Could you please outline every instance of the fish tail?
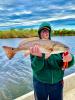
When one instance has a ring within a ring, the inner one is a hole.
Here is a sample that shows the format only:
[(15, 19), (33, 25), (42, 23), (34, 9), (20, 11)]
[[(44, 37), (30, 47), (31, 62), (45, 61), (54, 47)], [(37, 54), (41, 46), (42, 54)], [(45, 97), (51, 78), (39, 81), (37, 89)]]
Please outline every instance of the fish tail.
[(7, 46), (3, 46), (3, 48), (6, 54), (9, 59), (12, 59), (16, 53), (15, 50), (15, 48)]

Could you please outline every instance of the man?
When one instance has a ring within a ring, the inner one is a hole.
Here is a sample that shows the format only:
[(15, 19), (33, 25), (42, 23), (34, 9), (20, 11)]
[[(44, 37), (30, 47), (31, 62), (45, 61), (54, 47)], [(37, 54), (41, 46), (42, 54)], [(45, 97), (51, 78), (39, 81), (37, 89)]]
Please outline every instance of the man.
[[(45, 54), (41, 53), (40, 49), (38, 45), (34, 45), (36, 46), (30, 48), (31, 65), (33, 72), (33, 78), (34, 94), (35, 100), (47, 100), (49, 96), (49, 100), (63, 100), (63, 79), (64, 75), (63, 64), (65, 61), (68, 62), (68, 67), (72, 66), (74, 62), (74, 56), (72, 54), (68, 53), (66, 53), (68, 54), (64, 56), (64, 54), (60, 53), (62, 54), (55, 54), (51, 55), (49, 54)], [(42, 39), (51, 39), (51, 28), (49, 24), (50, 23), (45, 22), (43, 23), (42, 23), (38, 31), (39, 38)]]

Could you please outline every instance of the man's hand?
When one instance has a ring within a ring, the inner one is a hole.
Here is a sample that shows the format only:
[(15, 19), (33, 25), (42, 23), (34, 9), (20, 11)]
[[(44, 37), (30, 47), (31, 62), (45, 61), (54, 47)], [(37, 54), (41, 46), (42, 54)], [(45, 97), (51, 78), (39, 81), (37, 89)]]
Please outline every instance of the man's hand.
[(72, 58), (71, 54), (67, 51), (68, 52), (64, 52), (62, 56), (63, 58), (63, 62), (69, 62), (73, 59)]
[(35, 47), (30, 47), (30, 54), (40, 57), (42, 57), (42, 53), (38, 45), (33, 46)]

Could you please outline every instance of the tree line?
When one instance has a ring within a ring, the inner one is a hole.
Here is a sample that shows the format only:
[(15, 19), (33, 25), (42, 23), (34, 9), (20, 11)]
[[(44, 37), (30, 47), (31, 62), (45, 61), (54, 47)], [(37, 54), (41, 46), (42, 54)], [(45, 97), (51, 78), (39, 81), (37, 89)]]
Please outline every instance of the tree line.
[[(0, 37), (1, 39), (6, 38), (23, 38), (36, 37), (38, 36), (38, 30), (36, 29), (12, 29), (8, 30), (0, 30)], [(62, 29), (60, 30), (52, 30), (51, 35), (54, 36), (75, 36), (75, 30)]]

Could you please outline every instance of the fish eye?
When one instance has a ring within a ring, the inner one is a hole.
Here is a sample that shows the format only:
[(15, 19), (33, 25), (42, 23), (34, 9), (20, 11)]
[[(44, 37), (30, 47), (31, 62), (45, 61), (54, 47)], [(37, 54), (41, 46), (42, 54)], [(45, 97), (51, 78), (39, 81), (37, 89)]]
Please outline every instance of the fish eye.
[(10, 48), (13, 50), (14, 50), (14, 48)]

